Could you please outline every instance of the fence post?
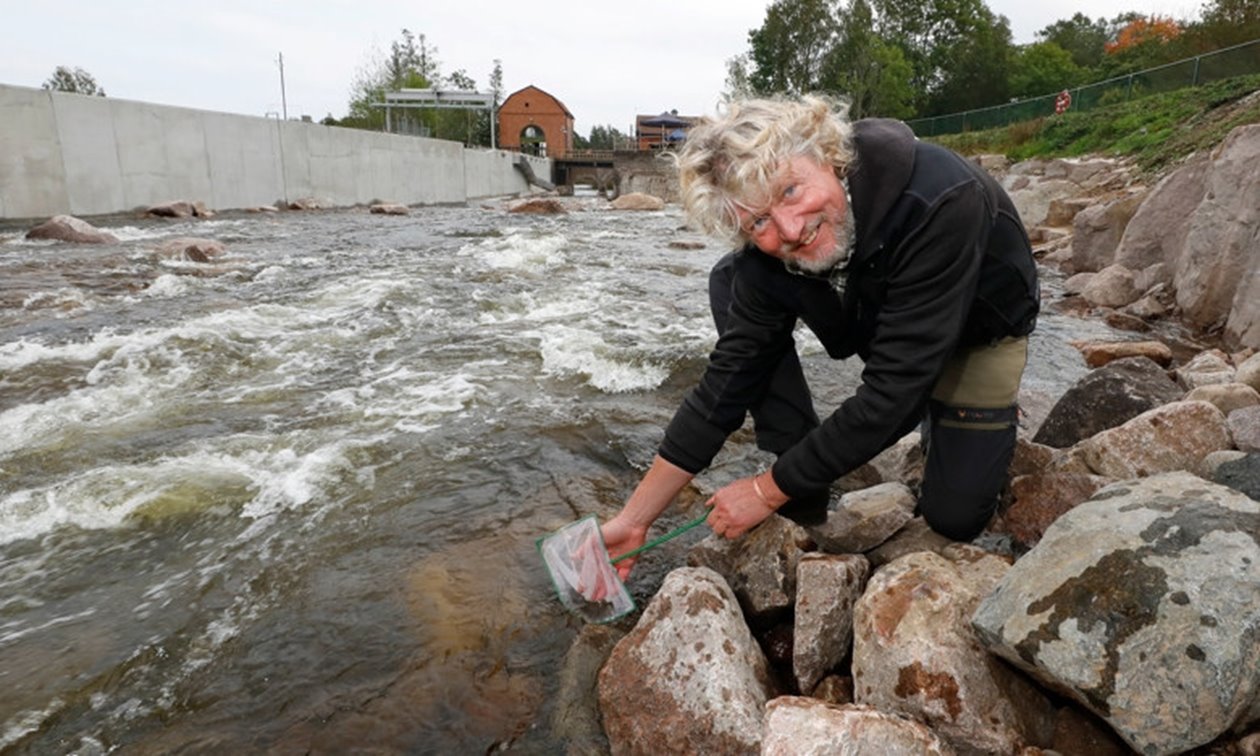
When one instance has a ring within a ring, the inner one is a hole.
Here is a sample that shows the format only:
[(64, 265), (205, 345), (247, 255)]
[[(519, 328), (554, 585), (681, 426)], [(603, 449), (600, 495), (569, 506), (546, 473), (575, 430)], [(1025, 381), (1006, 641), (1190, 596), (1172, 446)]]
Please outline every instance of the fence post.
[(1126, 89), (1126, 95), (1125, 99), (1127, 100), (1131, 98), (1132, 91), (1133, 75), (1134, 74), (1130, 73), (1127, 78)]
[(1195, 56), (1195, 63), (1193, 73), (1193, 78), (1191, 86), (1197, 86), (1199, 82), (1200, 63), (1202, 56)]

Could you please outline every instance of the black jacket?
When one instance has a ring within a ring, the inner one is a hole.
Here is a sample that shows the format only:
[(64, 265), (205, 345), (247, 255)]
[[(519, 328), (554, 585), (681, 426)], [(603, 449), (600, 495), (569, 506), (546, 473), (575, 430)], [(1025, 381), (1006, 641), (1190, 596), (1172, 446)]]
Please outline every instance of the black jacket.
[(969, 161), (944, 148), (916, 140), (909, 128), (899, 121), (871, 119), (854, 123), (855, 160), (849, 170), (849, 190), (856, 223), (856, 246), (847, 269), (843, 296), (825, 278), (793, 274), (778, 260), (749, 245), (736, 254), (729, 328), (719, 339), (700, 383), (688, 394), (667, 429), (659, 453), (672, 463), (694, 474), (708, 466), (731, 432), (741, 427), (748, 408), (758, 400), (776, 363), (793, 344), (791, 333), (799, 318), (815, 333), (832, 358), (858, 354), (864, 361), (861, 386), (822, 425), (780, 456), (772, 469), (776, 483), (790, 496), (807, 496), (869, 460), (915, 427), (948, 357), (958, 346), (972, 346), (1032, 332), (1039, 301), (1035, 266), (1026, 234), (1011, 201), (993, 179)]

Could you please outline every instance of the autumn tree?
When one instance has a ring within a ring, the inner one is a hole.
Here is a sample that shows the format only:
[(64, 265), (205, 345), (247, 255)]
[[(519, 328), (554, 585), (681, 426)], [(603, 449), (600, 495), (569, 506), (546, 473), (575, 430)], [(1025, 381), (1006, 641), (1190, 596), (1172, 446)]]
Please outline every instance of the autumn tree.
[(93, 76), (83, 68), (77, 67), (57, 66), (49, 79), (43, 83), (42, 88), (46, 90), (66, 92), (105, 97), (106, 93), (97, 83)]

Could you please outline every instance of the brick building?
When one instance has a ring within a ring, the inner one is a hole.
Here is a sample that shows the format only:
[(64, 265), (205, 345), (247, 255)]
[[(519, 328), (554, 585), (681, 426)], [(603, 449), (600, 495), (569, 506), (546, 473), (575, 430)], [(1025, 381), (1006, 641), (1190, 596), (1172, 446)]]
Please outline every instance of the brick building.
[(544, 154), (548, 157), (559, 158), (565, 157), (573, 148), (574, 116), (557, 98), (534, 86), (530, 85), (513, 93), (506, 98), (498, 110), (499, 143), (501, 147), (533, 154)]

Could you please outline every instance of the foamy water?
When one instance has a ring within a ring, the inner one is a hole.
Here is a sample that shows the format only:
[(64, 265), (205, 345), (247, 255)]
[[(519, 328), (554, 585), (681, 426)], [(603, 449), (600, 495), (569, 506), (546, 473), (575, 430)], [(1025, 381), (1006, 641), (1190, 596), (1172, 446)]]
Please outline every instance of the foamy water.
[[(673, 250), (670, 240), (692, 238), (678, 213), (618, 213), (591, 209), (554, 217), (523, 217), (477, 206), (421, 209), (401, 220), (352, 211), (171, 222), (130, 221), (110, 229), (123, 244), (98, 248), (24, 242), (16, 232), (0, 235), (0, 651), (0, 751), (101, 753), (109, 750), (251, 752), (276, 748), (478, 754), (508, 741), (531, 753), (564, 748), (550, 721), (561, 659), (578, 627), (558, 606), (534, 549), (534, 539), (583, 514), (609, 515), (629, 493), (683, 392), (698, 375), (713, 340), (705, 275), (722, 249)], [(852, 387), (861, 365), (832, 363), (804, 333), (799, 341), (822, 410)], [(1047, 391), (1060, 390), (1084, 369), (1058, 336), (1034, 348), (1045, 367), (1031, 377)], [(208, 265), (163, 259), (152, 250), (174, 235), (220, 238), (230, 254)], [(642, 599), (684, 546), (676, 543), (643, 562), (632, 587)]]

